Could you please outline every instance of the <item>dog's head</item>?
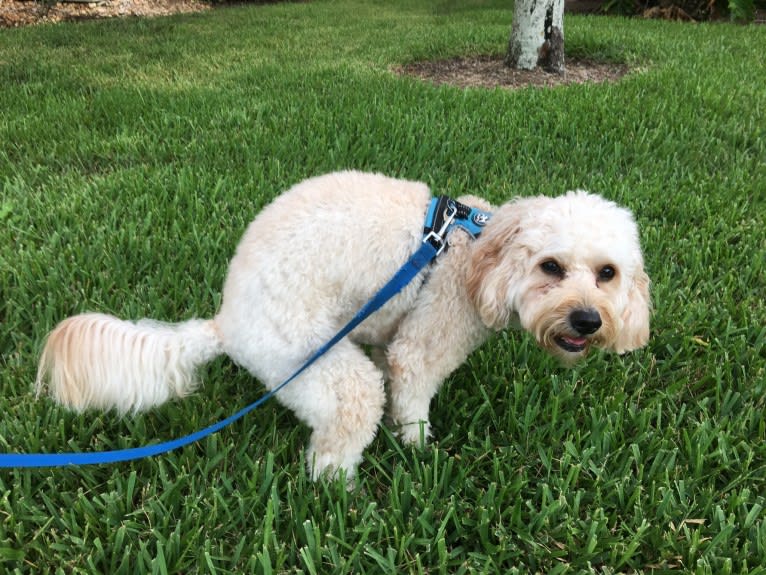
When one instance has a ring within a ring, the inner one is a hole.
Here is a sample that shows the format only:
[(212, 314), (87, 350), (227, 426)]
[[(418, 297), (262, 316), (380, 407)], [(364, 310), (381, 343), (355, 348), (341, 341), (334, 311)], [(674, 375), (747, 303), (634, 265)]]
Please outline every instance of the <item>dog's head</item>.
[(555, 198), (540, 197), (516, 200), (500, 207), (472, 248), (467, 281), (468, 292), (483, 322), (490, 327), (500, 330), (515, 321), (534, 336), (539, 344), (569, 364), (586, 354), (592, 345), (621, 353), (643, 346), (648, 341), (650, 308), (649, 279), (644, 271), (636, 224), (630, 212), (598, 196), (580, 190)]

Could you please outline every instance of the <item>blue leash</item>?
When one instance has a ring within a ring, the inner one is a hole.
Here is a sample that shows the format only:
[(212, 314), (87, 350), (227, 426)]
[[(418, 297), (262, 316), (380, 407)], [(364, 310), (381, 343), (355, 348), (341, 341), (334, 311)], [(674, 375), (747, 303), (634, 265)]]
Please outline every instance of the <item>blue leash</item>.
[[(337, 334), (320, 348), (295, 372), (286, 380), (254, 402), (227, 418), (196, 432), (177, 439), (153, 445), (125, 449), (95, 452), (46, 454), (42, 453), (20, 454), (0, 454), (0, 468), (29, 468), (114, 463), (153, 456), (183, 447), (206, 437), (237, 421), (266, 402), (300, 375), (369, 316), (379, 309), (414, 279), (445, 247), (447, 233), (453, 224), (462, 226), (473, 235), (480, 233), (480, 228), (469, 229), (454, 202), (447, 208), (443, 222), (435, 232), (436, 202), (445, 201), (444, 197), (433, 199), (426, 220), (427, 233), (420, 247), (383, 287), (375, 294)], [(488, 219), (489, 215), (473, 208), (469, 213), (472, 219)]]

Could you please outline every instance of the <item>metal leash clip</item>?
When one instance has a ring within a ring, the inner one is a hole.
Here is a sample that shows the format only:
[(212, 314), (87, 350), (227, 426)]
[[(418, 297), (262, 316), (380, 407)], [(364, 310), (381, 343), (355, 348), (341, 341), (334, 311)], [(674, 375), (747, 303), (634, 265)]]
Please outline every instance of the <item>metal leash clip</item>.
[(431, 243), (437, 250), (436, 255), (439, 255), (443, 251), (446, 246), (446, 240), (445, 235), (456, 216), (458, 212), (457, 206), (451, 201), (450, 201), (445, 211), (444, 220), (442, 225), (438, 232), (432, 231), (430, 232), (424, 237), (423, 242)]

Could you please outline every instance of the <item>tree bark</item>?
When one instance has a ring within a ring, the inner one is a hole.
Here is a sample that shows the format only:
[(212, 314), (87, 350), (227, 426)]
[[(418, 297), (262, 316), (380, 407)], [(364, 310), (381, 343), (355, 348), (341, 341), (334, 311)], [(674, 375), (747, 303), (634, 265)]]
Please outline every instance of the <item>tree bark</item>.
[(511, 34), (505, 64), (511, 67), (530, 70), (539, 66), (551, 72), (563, 73), (565, 69), (564, 60), (564, 39), (563, 24), (564, 0), (516, 0), (515, 3)]

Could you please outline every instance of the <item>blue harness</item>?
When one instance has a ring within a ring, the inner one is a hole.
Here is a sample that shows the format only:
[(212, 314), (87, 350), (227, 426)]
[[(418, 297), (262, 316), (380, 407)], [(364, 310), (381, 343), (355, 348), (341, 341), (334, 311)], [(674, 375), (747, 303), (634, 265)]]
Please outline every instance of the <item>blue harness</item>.
[(229, 417), (201, 430), (177, 439), (153, 445), (111, 451), (46, 454), (42, 453), (22, 454), (0, 454), (0, 468), (26, 468), (100, 464), (127, 461), (157, 455), (188, 445), (216, 432), (240, 419), (267, 401), (294, 380), (363, 321), (397, 294), (408, 284), (447, 247), (447, 235), (456, 227), (462, 228), (475, 238), (480, 234), (490, 217), (490, 213), (461, 204), (445, 196), (431, 199), (425, 220), (423, 241), (420, 247), (383, 287), (379, 290), (335, 336), (321, 347), (296, 371), (286, 380), (254, 402)]

